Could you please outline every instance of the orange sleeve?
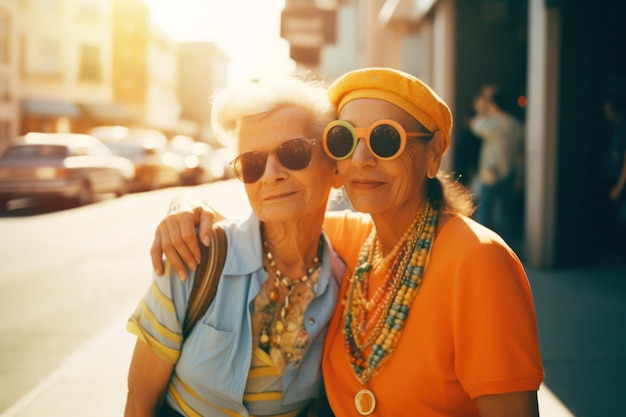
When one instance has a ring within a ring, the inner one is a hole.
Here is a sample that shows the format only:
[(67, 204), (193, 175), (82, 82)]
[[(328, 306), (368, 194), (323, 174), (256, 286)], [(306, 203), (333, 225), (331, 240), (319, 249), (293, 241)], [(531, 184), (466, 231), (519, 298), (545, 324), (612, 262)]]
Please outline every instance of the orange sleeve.
[(542, 368), (541, 358), (537, 350), (538, 338), (535, 311), (529, 284), (521, 265), (504, 247), (492, 245), (481, 245), (476, 248), (471, 256), (465, 257), (455, 277), (454, 311), (463, 313), (454, 315), (453, 329), (455, 342), (456, 362), (455, 366), (459, 380), (471, 398), (494, 393), (494, 381), (497, 381), (497, 392), (520, 391), (539, 384), (537, 370)]

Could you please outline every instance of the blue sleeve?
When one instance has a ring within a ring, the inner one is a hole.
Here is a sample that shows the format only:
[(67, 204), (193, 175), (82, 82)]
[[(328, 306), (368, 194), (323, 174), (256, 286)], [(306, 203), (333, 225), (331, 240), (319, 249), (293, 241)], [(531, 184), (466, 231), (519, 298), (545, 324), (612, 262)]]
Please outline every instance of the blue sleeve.
[(166, 261), (165, 272), (162, 276), (153, 275), (152, 283), (130, 318), (127, 324), (127, 330), (149, 345), (160, 357), (169, 362), (176, 363), (179, 357), (182, 344), (182, 325), (185, 315), (189, 296), (193, 283), (193, 271), (187, 271), (188, 280), (183, 281), (179, 280), (170, 264)]

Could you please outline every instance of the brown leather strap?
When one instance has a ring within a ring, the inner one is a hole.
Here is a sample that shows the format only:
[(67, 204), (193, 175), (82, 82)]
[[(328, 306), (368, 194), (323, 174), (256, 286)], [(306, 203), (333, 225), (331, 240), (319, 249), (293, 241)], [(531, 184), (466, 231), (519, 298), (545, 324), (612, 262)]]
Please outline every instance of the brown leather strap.
[(209, 246), (200, 245), (202, 254), (201, 261), (196, 270), (194, 281), (187, 308), (187, 311), (183, 328), (183, 338), (186, 339), (199, 318), (205, 313), (214, 298), (226, 257), (227, 241), (224, 230), (218, 226), (214, 226)]

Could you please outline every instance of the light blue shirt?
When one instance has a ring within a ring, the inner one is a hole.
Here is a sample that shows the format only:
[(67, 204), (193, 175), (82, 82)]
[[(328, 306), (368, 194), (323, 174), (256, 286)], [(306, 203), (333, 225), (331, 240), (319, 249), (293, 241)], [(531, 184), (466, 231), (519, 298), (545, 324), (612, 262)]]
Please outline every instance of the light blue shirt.
[[(247, 219), (239, 221), (226, 221), (221, 223), (226, 233), (228, 244), (227, 257), (214, 301), (189, 335), (181, 350), (180, 339), (171, 335), (180, 335), (193, 280), (180, 281), (170, 267), (169, 276), (153, 278), (158, 290), (149, 291), (132, 318), (143, 335), (142, 340), (153, 341), (152, 349), (180, 353), (167, 394), (167, 401), (177, 410), (176, 404), (181, 401), (203, 416), (222, 416), (221, 407), (247, 417), (249, 413), (242, 401), (252, 358), (252, 350), (259, 342), (252, 339), (252, 323), (253, 301), (269, 276), (263, 267), (259, 218), (252, 214)], [(290, 411), (303, 406), (309, 400), (318, 396), (322, 386), (321, 363), (324, 338), (336, 303), (345, 266), (324, 234), (324, 248), (320, 278), (314, 290), (318, 296), (309, 304), (304, 317), (304, 325), (309, 334), (309, 342), (299, 366), (295, 367), (288, 363), (282, 376), (283, 392), (279, 410), (273, 410), (276, 414)], [(149, 319), (150, 312), (157, 319), (157, 326)], [(193, 277), (192, 271), (186, 276)]]

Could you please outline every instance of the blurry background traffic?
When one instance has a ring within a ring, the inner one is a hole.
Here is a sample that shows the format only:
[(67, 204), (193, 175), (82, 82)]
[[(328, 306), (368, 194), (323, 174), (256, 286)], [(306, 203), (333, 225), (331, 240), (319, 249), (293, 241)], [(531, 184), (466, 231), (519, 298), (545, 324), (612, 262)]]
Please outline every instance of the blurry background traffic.
[[(413, 73), (433, 87), (452, 108), (455, 122), (452, 145), (443, 166), (463, 182), (471, 184), (476, 155), (464, 148), (465, 120), (471, 115), (474, 94), (486, 83), (499, 84), (514, 96), (516, 114), (525, 124), (524, 176), (519, 202), (519, 240), (528, 263), (538, 267), (581, 265), (604, 255), (604, 230), (592, 220), (604, 214), (606, 197), (598, 190), (602, 160), (610, 136), (601, 105), (607, 96), (626, 94), (626, 1), (612, 0), (593, 5), (581, 0), (265, 0), (261, 1), (71, 0), (0, 0), (0, 154), (7, 154), (0, 166), (0, 202), (4, 210), (18, 207), (34, 195), (58, 193), (84, 205), (102, 191), (114, 195), (210, 182), (233, 176), (228, 163), (236, 154), (229, 143), (219, 143), (211, 133), (209, 96), (238, 77), (254, 78), (305, 70), (329, 83), (345, 71), (364, 66), (391, 66)], [(14, 145), (32, 142), (32, 133), (84, 134), (99, 139), (113, 155), (131, 160), (135, 172), (115, 189), (97, 188), (97, 177), (107, 171), (92, 158), (76, 158), (69, 147), (55, 158), (10, 151)], [(70, 168), (69, 161), (82, 161), (80, 169)]]

